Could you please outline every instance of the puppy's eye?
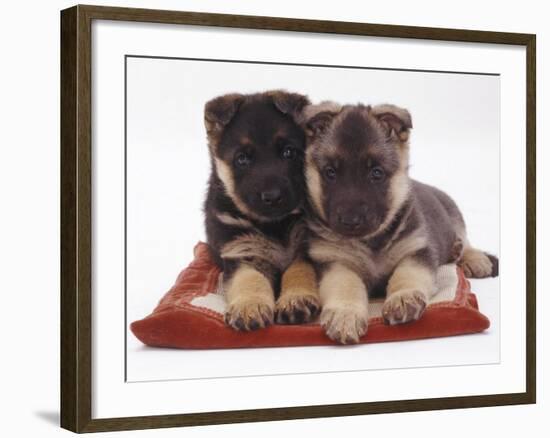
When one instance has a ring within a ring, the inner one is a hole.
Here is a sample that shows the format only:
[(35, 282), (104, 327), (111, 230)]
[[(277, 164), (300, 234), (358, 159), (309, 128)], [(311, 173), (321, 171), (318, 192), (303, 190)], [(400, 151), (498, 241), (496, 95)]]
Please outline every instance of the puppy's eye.
[(291, 146), (285, 146), (283, 149), (282, 153), (282, 157), (285, 159), (292, 160), (297, 157), (297, 153), (296, 149)]
[(324, 169), (324, 174), (326, 179), (332, 181), (336, 178), (336, 171), (333, 167), (329, 166), (326, 166)]
[(370, 180), (374, 182), (378, 182), (383, 180), (385, 176), (385, 172), (384, 171), (381, 167), (377, 166), (374, 166), (370, 171), (369, 176)]
[(238, 167), (245, 167), (249, 165), (251, 163), (252, 159), (250, 155), (244, 152), (240, 152), (235, 155), (234, 161), (235, 163)]

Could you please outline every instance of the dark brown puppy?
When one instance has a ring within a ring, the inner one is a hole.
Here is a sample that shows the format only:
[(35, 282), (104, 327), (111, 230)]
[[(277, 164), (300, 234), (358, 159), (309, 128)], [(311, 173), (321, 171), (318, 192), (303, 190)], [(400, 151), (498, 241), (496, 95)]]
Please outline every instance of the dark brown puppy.
[(467, 275), (478, 278), (497, 275), (499, 260), (472, 247), (468, 241), (462, 215), (453, 200), (440, 190), (413, 180), (408, 176), (409, 156), (409, 130), (413, 127), (408, 110), (391, 105), (369, 106), (343, 106), (325, 103), (307, 108), (306, 113), (313, 113), (306, 125), (308, 144), (306, 155), (306, 175), (312, 213), (308, 224), (312, 234), (309, 250), (310, 256), (320, 267), (321, 322), (330, 338), (343, 343), (357, 342), (367, 329), (368, 309), (368, 296), (387, 291), (382, 315), (388, 324), (401, 324), (420, 318), (434, 290), (435, 273), (438, 266), (455, 261), (463, 266)]
[[(319, 307), (315, 274), (310, 264), (305, 261), (303, 206), (305, 198), (305, 188), (303, 171), (305, 140), (303, 129), (298, 124), (303, 109), (310, 101), (303, 95), (281, 91), (272, 91), (247, 95), (231, 94), (218, 97), (208, 102), (205, 107), (205, 124), (208, 136), (212, 167), (207, 196), (204, 207), (207, 239), (215, 260), (223, 271), (224, 287), (228, 304), (225, 317), (227, 324), (238, 330), (253, 330), (272, 323), (276, 312), (279, 323), (292, 323), (306, 321), (315, 316)], [(275, 292), (281, 290), (276, 303)]]

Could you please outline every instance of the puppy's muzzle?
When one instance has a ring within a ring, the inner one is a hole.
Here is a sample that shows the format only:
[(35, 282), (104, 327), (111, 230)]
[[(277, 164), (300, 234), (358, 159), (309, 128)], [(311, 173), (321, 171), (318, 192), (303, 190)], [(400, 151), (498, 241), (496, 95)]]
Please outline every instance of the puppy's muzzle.
[(248, 199), (248, 204), (259, 214), (266, 218), (277, 219), (288, 214), (297, 207), (298, 200), (293, 192), (289, 182), (279, 177), (272, 177), (266, 176), (264, 180), (254, 186), (254, 190), (250, 192)]
[(263, 191), (259, 193), (261, 201), (266, 205), (273, 206), (281, 203), (282, 199), (282, 193), (281, 189), (277, 187), (274, 187)]
[(367, 217), (367, 210), (365, 205), (358, 202), (351, 205), (341, 205), (336, 208), (332, 217), (332, 227), (342, 234), (353, 236), (362, 233), (366, 227)]
[(365, 220), (364, 215), (356, 213), (350, 213), (346, 214), (338, 214), (338, 221), (340, 225), (344, 228), (351, 230), (349, 231), (354, 231), (364, 224)]

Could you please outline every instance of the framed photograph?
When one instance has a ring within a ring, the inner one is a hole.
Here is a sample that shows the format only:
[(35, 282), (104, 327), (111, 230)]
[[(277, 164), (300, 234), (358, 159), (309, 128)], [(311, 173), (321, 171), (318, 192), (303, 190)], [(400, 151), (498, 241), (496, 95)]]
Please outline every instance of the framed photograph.
[(75, 433), (536, 403), (535, 267), (535, 35), (497, 32), (75, 5), (61, 13), (61, 426)]

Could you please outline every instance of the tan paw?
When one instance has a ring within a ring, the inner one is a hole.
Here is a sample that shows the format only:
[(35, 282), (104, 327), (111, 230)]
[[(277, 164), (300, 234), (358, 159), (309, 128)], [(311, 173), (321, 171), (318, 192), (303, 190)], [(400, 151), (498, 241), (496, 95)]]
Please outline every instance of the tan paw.
[(280, 296), (276, 304), (276, 322), (280, 324), (298, 324), (311, 321), (318, 315), (320, 307), (319, 296), (310, 293), (306, 294), (296, 292), (286, 291), (285, 294)]
[(389, 325), (394, 325), (401, 324), (417, 320), (422, 316), (427, 305), (427, 299), (425, 294), (418, 290), (410, 289), (395, 292), (385, 299), (382, 309), (382, 315), (385, 323)]
[(368, 314), (367, 309), (359, 306), (341, 307), (326, 307), (321, 310), (320, 322), (328, 337), (337, 342), (344, 344), (358, 343), (361, 337), (367, 332), (368, 324)]
[(466, 277), (471, 278), (479, 278), (494, 277), (498, 275), (498, 259), (494, 256), (485, 253), (479, 250), (471, 248), (468, 248), (464, 253), (459, 265), (464, 271)]
[(245, 299), (241, 299), (229, 305), (225, 314), (225, 323), (236, 330), (256, 330), (267, 326), (273, 323), (274, 313), (274, 306), (272, 302), (258, 298), (249, 298)]

